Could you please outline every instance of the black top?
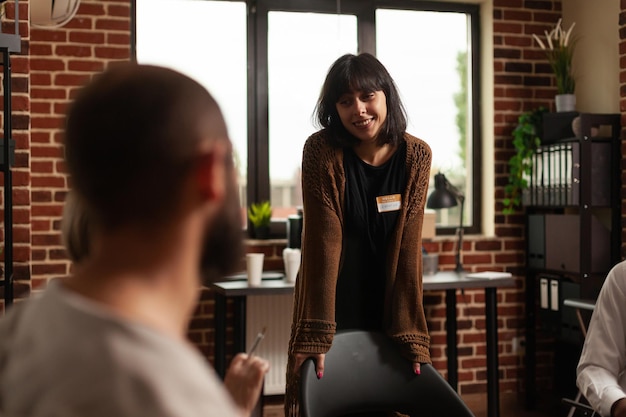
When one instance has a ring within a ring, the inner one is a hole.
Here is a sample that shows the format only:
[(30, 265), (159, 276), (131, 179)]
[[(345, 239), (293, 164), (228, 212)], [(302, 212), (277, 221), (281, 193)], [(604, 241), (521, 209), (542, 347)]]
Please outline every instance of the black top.
[[(351, 329), (374, 330), (383, 331), (383, 308), (384, 304), (386, 252), (388, 239), (395, 227), (402, 203), (401, 197), (406, 186), (406, 144), (403, 140), (395, 153), (385, 164), (377, 167), (371, 166), (360, 159), (351, 148), (346, 148), (344, 154), (344, 167), (346, 179), (345, 200), (345, 219), (342, 261), (337, 284), (335, 318), (338, 330)], [(397, 196), (390, 198), (384, 207), (376, 197)]]

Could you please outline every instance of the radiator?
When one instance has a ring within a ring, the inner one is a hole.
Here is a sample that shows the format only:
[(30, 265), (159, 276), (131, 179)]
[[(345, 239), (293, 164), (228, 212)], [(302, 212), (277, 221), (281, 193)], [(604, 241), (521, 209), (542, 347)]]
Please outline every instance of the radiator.
[(293, 294), (283, 294), (281, 295), (259, 296), (248, 296), (246, 304), (246, 351), (248, 351), (262, 328), (266, 327), (265, 337), (254, 353), (270, 362), (270, 369), (265, 378), (264, 395), (285, 395), (285, 381), (288, 347), (293, 309)]

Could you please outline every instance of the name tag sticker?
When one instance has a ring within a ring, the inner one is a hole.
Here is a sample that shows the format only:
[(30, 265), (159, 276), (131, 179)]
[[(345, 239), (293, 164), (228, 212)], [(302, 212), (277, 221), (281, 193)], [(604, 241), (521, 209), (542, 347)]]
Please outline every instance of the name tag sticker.
[(401, 194), (392, 194), (394, 195), (377, 196), (376, 199), (378, 211), (380, 213), (395, 211), (400, 210), (401, 206)]

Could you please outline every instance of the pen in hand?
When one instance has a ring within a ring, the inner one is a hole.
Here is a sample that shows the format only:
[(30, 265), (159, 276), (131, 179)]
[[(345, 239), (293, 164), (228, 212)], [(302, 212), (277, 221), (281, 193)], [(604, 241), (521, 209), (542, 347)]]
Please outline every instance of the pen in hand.
[(249, 356), (253, 356), (252, 355), (261, 342), (265, 335), (266, 330), (266, 326), (264, 326), (262, 330), (258, 333), (254, 342), (248, 353)]

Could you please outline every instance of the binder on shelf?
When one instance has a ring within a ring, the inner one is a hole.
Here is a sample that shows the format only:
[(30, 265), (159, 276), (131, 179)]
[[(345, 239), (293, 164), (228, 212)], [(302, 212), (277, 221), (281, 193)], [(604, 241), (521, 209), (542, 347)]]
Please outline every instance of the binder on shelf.
[[(534, 154), (528, 190), (524, 199), (525, 205), (550, 206), (575, 206), (581, 204), (581, 173), (583, 161), (581, 161), (581, 143), (579, 139), (568, 139), (558, 143), (540, 146)], [(590, 201), (585, 203), (595, 206), (611, 206), (611, 200), (611, 142), (606, 140), (592, 140), (589, 144), (591, 180), (590, 189)]]
[(572, 167), (571, 174), (571, 187), (570, 200), (567, 202), (571, 205), (576, 205), (580, 204), (580, 184), (581, 180), (580, 147), (580, 142), (572, 142), (570, 146), (571, 146), (571, 155), (570, 155)]
[(559, 305), (559, 280), (555, 279), (551, 279), (550, 282), (550, 310), (554, 311), (558, 311), (560, 310)]
[(540, 279), (540, 308), (544, 310), (548, 310), (549, 300), (548, 302), (549, 296), (549, 278), (543, 277), (541, 278)]
[(565, 142), (563, 145), (564, 171), (563, 178), (564, 185), (563, 200), (563, 205), (571, 205), (574, 203), (571, 201), (572, 191), (573, 167), (572, 163), (573, 159), (572, 156), (573, 148), (571, 142)]
[(559, 332), (561, 327), (561, 301), (560, 292), (561, 278), (557, 276), (545, 275), (540, 275), (539, 279), (540, 287), (539, 285), (540, 313), (542, 327), (548, 331)]
[(559, 143), (557, 152), (558, 164), (558, 196), (556, 204), (559, 205), (567, 205), (567, 184), (569, 175), (567, 163), (567, 143)]
[(533, 156), (533, 163), (532, 178), (533, 188), (531, 194), (531, 200), (533, 205), (543, 205), (543, 170), (544, 166), (543, 157), (543, 150), (540, 146)]
[(556, 205), (556, 168), (555, 159), (556, 151), (553, 145), (546, 146), (548, 161), (548, 167), (549, 171), (547, 191), (547, 205), (552, 206)]

